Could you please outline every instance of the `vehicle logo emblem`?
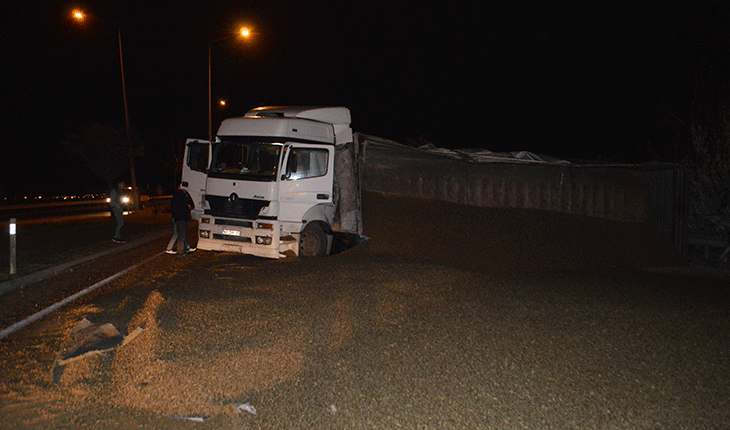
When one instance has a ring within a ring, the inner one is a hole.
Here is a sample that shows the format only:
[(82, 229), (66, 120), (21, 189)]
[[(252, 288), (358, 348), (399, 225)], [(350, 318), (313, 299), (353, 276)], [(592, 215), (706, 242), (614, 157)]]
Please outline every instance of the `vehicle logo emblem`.
[(239, 196), (235, 193), (232, 193), (229, 197), (229, 199), (228, 199), (230, 203), (235, 205), (239, 200)]

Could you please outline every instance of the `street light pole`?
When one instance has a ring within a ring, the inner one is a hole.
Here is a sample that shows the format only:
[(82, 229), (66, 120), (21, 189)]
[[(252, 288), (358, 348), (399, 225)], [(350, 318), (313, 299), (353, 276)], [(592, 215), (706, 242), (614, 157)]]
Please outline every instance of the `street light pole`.
[[(135, 171), (134, 160), (135, 151), (133, 151), (132, 144), (130, 123), (129, 119), (124, 70), (122, 45), (121, 32), (121, 27), (120, 23), (104, 20), (98, 18), (90, 17), (98, 21), (107, 22), (116, 25), (118, 30), (118, 40), (120, 64), (122, 85), (125, 120), (126, 140), (129, 153), (130, 177), (133, 195), (132, 210), (138, 210), (138, 194)], [(88, 17), (82, 12), (77, 10), (72, 12), (73, 17), (79, 22)]]
[(211, 68), (211, 55), (212, 45), (213, 41), (209, 41), (208, 58), (208, 124), (208, 142), (212, 142), (212, 101)]
[(132, 208), (135, 211), (139, 209), (139, 196), (137, 188), (135, 170), (134, 158), (135, 152), (132, 147), (131, 131), (128, 110), (123, 60), (121, 34), (121, 27), (118, 23), (118, 37), (120, 60), (120, 64), (122, 84), (123, 98), (125, 118), (125, 125), (127, 146), (129, 150), (130, 176), (133, 197)]
[(212, 87), (211, 80), (212, 82), (211, 60), (212, 44), (219, 41), (226, 40), (238, 35), (239, 36), (246, 38), (251, 34), (249, 29), (245, 27), (240, 29), (238, 33), (221, 38), (209, 41), (208, 58), (208, 124), (208, 141), (212, 143)]

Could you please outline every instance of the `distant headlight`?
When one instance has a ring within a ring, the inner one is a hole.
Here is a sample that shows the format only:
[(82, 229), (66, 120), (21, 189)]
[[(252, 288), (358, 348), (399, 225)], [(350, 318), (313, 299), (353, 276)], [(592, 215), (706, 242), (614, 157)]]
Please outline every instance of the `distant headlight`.
[(129, 197), (123, 197), (122, 199), (123, 203), (129, 203), (130, 201)]
[(108, 203), (110, 203), (111, 199), (110, 201), (110, 198), (107, 198), (106, 201)]

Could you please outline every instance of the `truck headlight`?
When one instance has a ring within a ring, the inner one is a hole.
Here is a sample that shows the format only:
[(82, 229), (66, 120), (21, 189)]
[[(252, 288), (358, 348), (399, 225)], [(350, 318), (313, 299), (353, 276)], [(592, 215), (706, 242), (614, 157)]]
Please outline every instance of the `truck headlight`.
[(271, 245), (272, 241), (272, 238), (267, 236), (256, 236), (255, 239), (257, 244), (262, 245)]
[(206, 230), (200, 230), (199, 234), (201, 238), (206, 238), (206, 239), (210, 237), (210, 231)]

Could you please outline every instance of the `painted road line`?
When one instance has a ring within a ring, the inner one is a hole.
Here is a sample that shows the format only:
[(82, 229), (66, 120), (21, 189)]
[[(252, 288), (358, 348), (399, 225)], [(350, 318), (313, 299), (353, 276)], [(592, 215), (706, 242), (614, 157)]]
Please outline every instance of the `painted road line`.
[(1, 339), (30, 324), (49, 314), (63, 306), (70, 303), (75, 300), (122, 276), (132, 270), (145, 264), (158, 256), (165, 254), (165, 252), (161, 252), (146, 260), (113, 275), (105, 279), (50, 306), (25, 319), (10, 326), (0, 331), (0, 339)]

